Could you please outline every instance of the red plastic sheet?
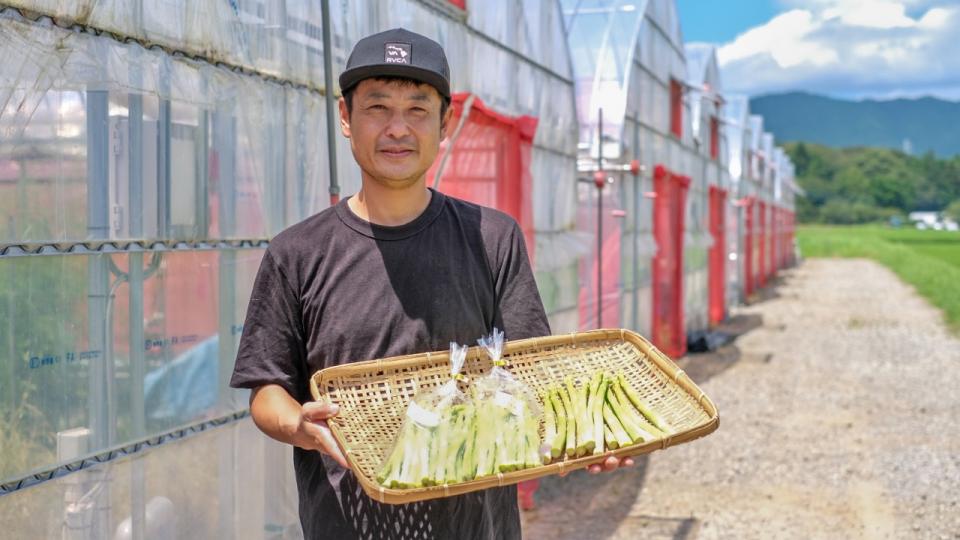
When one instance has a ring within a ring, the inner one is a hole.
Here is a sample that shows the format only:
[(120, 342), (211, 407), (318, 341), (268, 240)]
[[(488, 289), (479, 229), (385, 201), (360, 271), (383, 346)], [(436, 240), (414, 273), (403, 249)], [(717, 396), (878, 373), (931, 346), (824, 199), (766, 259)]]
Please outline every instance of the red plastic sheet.
[[(581, 285), (578, 298), (579, 312), (579, 325), (581, 329), (620, 327), (621, 299), (621, 257), (622, 219), (616, 216), (616, 211), (621, 208), (613, 189), (608, 186), (603, 189), (603, 202), (601, 251), (602, 261), (598, 261), (597, 242), (594, 240), (589, 257), (581, 259), (579, 271)], [(597, 201), (596, 188), (591, 188), (592, 193), (589, 202), (583, 200), (578, 207), (577, 220), (579, 228), (596, 236), (597, 230)], [(598, 321), (598, 275), (601, 279), (602, 295), (600, 299), (600, 316)]]
[(759, 266), (757, 267), (759, 287), (764, 287), (767, 282), (767, 257), (768, 245), (767, 204), (763, 201), (758, 201), (758, 248)]
[(683, 236), (685, 225), (685, 201), (691, 178), (672, 172), (660, 164), (654, 169), (654, 189), (656, 193), (654, 204), (654, 234), (657, 244), (657, 252), (654, 258), (652, 277), (653, 281), (653, 322), (652, 335), (654, 344), (670, 356), (679, 357), (686, 353), (686, 336), (684, 328), (683, 265)]
[[(532, 260), (534, 255), (532, 200), (531, 149), (538, 122), (536, 118), (528, 116), (511, 117), (493, 111), (478, 98), (473, 99), (465, 122), (460, 129), (441, 175), (439, 190), (451, 196), (501, 210), (516, 219), (524, 234), (528, 251)], [(436, 161), (427, 173), (428, 186), (432, 183), (444, 155), (448, 150), (452, 137), (460, 122), (469, 94), (461, 93), (452, 96), (453, 116), (447, 133), (448, 137), (442, 144)]]
[(712, 325), (722, 321), (725, 315), (725, 281), (726, 251), (725, 233), (726, 229), (725, 215), (727, 191), (712, 185), (709, 190), (709, 218), (710, 232), (713, 242), (708, 255), (709, 259), (709, 321)]

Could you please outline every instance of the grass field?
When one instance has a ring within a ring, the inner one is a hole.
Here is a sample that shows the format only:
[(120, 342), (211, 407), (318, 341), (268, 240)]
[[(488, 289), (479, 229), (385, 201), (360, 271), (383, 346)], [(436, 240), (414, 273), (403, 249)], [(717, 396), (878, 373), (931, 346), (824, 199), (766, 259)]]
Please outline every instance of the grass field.
[(805, 226), (798, 229), (798, 240), (803, 257), (864, 257), (873, 259), (890, 268), (902, 279), (913, 286), (919, 293), (944, 312), (946, 320), (954, 331), (960, 331), (960, 233), (939, 231), (921, 231), (913, 229), (892, 229), (881, 227), (839, 227)]

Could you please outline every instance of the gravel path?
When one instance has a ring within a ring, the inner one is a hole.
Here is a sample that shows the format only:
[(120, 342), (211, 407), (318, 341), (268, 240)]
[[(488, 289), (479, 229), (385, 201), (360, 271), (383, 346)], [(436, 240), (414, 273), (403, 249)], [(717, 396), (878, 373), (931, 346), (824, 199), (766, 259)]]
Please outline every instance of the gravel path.
[(816, 259), (786, 273), (770, 299), (738, 310), (737, 319), (757, 321), (757, 327), (717, 353), (682, 358), (681, 364), (719, 407), (721, 428), (706, 438), (650, 455), (633, 469), (598, 477), (579, 472), (564, 479), (553, 477), (542, 480), (537, 509), (524, 513), (524, 531), (527, 538), (801, 538), (960, 538), (960, 340), (946, 333), (940, 314), (886, 268), (870, 261)]

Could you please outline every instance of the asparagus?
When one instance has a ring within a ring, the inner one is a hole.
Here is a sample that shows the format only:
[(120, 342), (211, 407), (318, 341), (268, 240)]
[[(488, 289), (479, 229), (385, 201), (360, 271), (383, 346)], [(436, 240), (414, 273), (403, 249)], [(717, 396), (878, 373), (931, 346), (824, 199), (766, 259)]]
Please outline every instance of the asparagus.
[(549, 389), (541, 393), (541, 401), (543, 402), (544, 418), (544, 428), (545, 440), (548, 446), (543, 453), (542, 458), (544, 464), (549, 463), (552, 457), (552, 444), (557, 438), (557, 428), (559, 421), (558, 415), (550, 398), (552, 391), (553, 390)]
[(628, 435), (633, 443), (647, 442), (655, 439), (654, 435), (640, 427), (636, 422), (636, 417), (631, 414), (632, 411), (622, 403), (619, 397), (617, 384), (611, 385), (612, 391), (608, 393), (607, 398), (613, 412)]
[(646, 401), (642, 399), (638, 393), (631, 386), (622, 373), (618, 373), (617, 380), (626, 395), (640, 413), (655, 427), (666, 434), (672, 434), (677, 431), (658, 413), (652, 409)]
[(620, 402), (624, 405), (624, 409), (638, 427), (651, 434), (656, 438), (664, 438), (666, 434), (648, 421), (646, 417), (635, 408), (625, 393), (618, 380), (615, 385), (615, 392)]
[(589, 398), (591, 394), (592, 379), (589, 381), (582, 381), (580, 388), (580, 398), (578, 424), (578, 454), (582, 456), (592, 453), (596, 445), (595, 430), (593, 425)]
[(608, 391), (607, 400), (603, 405), (602, 413), (606, 424), (616, 441), (618, 446), (626, 446), (634, 442), (628, 434), (614, 412), (610, 404), (611, 392)]
[(496, 408), (488, 404), (478, 408), (476, 418), (476, 442), (474, 450), (477, 465), (476, 472), (476, 477), (491, 476), (494, 472), (496, 457), (496, 444), (495, 423), (493, 411)]
[(560, 397), (560, 390), (552, 386), (548, 393), (549, 399), (556, 416), (555, 426), (556, 432), (553, 440), (547, 439), (547, 442), (551, 444), (550, 456), (555, 459), (560, 457), (564, 450), (565, 443), (567, 439), (566, 435), (567, 429), (567, 413)]
[(550, 454), (549, 449), (545, 452), (541, 454), (541, 448), (540, 439), (538, 431), (539, 423), (539, 419), (529, 414), (527, 418), (526, 440), (525, 468), (530, 468), (549, 463), (550, 459)]
[(568, 391), (572, 388), (572, 382), (568, 382), (569, 378), (564, 382), (569, 384), (566, 388), (562, 387), (557, 387), (557, 393), (561, 400), (566, 415), (565, 452), (567, 457), (576, 457), (576, 411), (573, 406), (572, 394)]
[(594, 436), (596, 443), (594, 454), (601, 454), (604, 450), (605, 435), (604, 430), (603, 407), (606, 393), (610, 381), (601, 373), (599, 377), (599, 383), (594, 387), (594, 393), (591, 405), (591, 413)]
[(595, 441), (593, 437), (593, 429), (587, 402), (588, 388), (589, 385), (585, 383), (581, 385), (579, 389), (575, 387), (572, 379), (569, 375), (565, 380), (567, 391), (570, 397), (571, 405), (575, 419), (576, 442), (575, 447), (575, 457), (583, 456), (593, 451), (595, 445)]
[(619, 448), (619, 443), (617, 439), (611, 431), (608, 426), (604, 426), (604, 431), (606, 447), (610, 449), (615, 449)]

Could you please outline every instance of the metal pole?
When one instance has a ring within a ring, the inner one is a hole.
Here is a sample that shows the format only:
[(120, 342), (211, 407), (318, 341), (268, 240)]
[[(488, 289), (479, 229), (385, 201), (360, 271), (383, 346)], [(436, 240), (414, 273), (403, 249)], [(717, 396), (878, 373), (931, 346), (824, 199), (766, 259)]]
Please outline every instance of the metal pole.
[[(111, 382), (107, 380), (109, 376), (106, 338), (109, 321), (105, 318), (108, 311), (109, 282), (108, 255), (99, 254), (88, 257), (88, 288), (87, 293), (88, 349), (100, 352), (89, 359), (89, 416), (92, 435), (89, 450), (94, 451), (105, 448), (112, 443), (110, 433), (113, 427), (106, 396)], [(86, 91), (87, 168), (87, 239), (107, 239), (109, 235), (109, 163), (108, 91), (92, 89)], [(110, 505), (109, 478), (102, 478), (107, 485), (94, 498), (92, 522), (86, 531), (73, 531), (73, 537), (84, 536), (91, 538), (106, 538), (110, 520)]]
[[(136, 252), (128, 255), (129, 297), (128, 325), (129, 329), (129, 363), (130, 369), (132, 438), (140, 439), (146, 436), (145, 415), (144, 381), (146, 373), (143, 344), (144, 340), (143, 316), (144, 312), (143, 287), (143, 254)], [(128, 124), (129, 136), (128, 173), (129, 183), (127, 211), (129, 218), (129, 234), (131, 238), (143, 238), (143, 97), (138, 94), (130, 94)], [(135, 458), (131, 464), (131, 537), (135, 540), (144, 539), (145, 513), (145, 474), (143, 461)], [(132, 70), (140, 69), (137, 64)]]
[[(639, 332), (639, 300), (638, 296), (641, 289), (639, 281), (640, 277), (639, 241), (640, 235), (640, 207), (642, 199), (641, 184), (641, 180), (639, 172), (633, 175), (634, 184), (633, 203), (633, 262), (632, 266), (634, 290), (632, 304), (632, 330)], [(633, 156), (635, 160), (640, 161), (639, 123), (634, 122), (634, 141)]]
[(331, 206), (336, 204), (339, 200), (340, 189), (337, 179), (336, 144), (336, 138), (335, 131), (336, 127), (335, 116), (334, 97), (331, 34), (329, 0), (321, 0), (322, 32), (323, 36), (324, 70), (326, 114), (329, 175), (329, 193)]
[(603, 294), (602, 281), (602, 268), (603, 264), (602, 255), (603, 233), (603, 202), (602, 198), (603, 192), (603, 184), (605, 181), (605, 174), (603, 166), (603, 121), (602, 108), (598, 108), (598, 174), (600, 178), (596, 179), (597, 193), (597, 327), (602, 329), (602, 298)]
[[(165, 239), (171, 237), (170, 222), (171, 189), (170, 176), (171, 101), (167, 98), (161, 97), (159, 104), (159, 116), (157, 124), (157, 158), (158, 206), (157, 213), (158, 225), (157, 229), (159, 237)], [(165, 77), (169, 77), (169, 70), (161, 69), (161, 86), (167, 86), (164, 82)]]

